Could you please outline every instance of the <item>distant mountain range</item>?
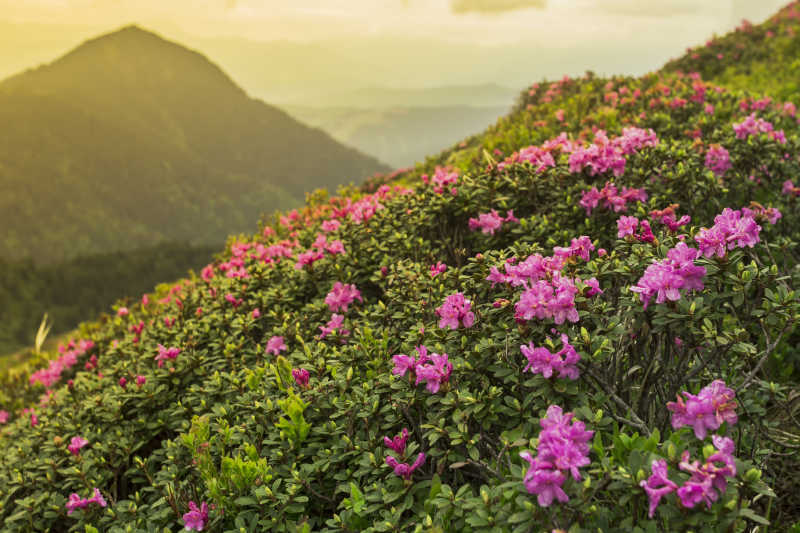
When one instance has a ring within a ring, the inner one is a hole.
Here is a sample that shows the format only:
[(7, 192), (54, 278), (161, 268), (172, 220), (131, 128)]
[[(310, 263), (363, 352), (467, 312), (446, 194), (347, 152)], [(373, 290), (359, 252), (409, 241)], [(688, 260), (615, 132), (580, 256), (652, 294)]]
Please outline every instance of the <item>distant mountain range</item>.
[(133, 25), (86, 42), (54, 62), (0, 81), (0, 220), (0, 257), (11, 259), (30, 257), (39, 262), (54, 262), (90, 253), (129, 250), (168, 240), (197, 244), (220, 244), (228, 234), (250, 228), (261, 214), (297, 206), (306, 192), (318, 187), (335, 188), (339, 183), (356, 182), (377, 171), (389, 170), (382, 162), (340, 144), (325, 133), (303, 125), (280, 110), (248, 96), (224, 72), (200, 54)]
[(514, 97), (507, 97), (507, 104), (491, 106), (451, 105), (427, 106), (421, 104), (415, 107), (402, 106), (379, 108), (347, 107), (322, 108), (306, 106), (282, 106), (286, 111), (306, 124), (320, 128), (332, 135), (336, 140), (370, 154), (396, 167), (406, 167), (425, 160), (426, 156), (436, 153), (457, 143), (470, 134), (494, 122), (509, 111)]

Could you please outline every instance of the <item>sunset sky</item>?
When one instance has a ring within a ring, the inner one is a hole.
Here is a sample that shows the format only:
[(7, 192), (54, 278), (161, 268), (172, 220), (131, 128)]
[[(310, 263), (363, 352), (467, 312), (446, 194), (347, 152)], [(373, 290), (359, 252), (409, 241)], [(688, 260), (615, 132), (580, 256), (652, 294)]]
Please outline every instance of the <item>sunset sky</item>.
[(296, 94), (312, 94), (311, 86), (330, 85), (343, 90), (367, 86), (422, 87), (492, 83), (516, 88), (544, 77), (581, 73), (590, 68), (601, 74), (618, 73), (639, 74), (659, 67), (664, 61), (683, 52), (687, 46), (701, 44), (713, 33), (721, 34), (735, 27), (743, 17), (757, 23), (785, 4), (784, 0), (398, 0), (300, 0), (296, 1), (238, 0), (0, 0), (0, 78), (51, 60), (86, 39), (133, 22), (200, 51), (218, 63), (252, 94), (277, 100)]

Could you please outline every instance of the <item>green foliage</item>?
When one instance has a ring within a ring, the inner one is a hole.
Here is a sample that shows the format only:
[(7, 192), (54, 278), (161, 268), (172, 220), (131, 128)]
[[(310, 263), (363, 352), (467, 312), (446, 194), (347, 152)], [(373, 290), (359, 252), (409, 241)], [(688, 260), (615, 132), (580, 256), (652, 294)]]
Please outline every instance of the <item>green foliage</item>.
[[(345, 255), (326, 255), (310, 267), (295, 269), (296, 257), (258, 260), (258, 248), (296, 238), (301, 252), (312, 248), (324, 221), (356, 200), (313, 195), (293, 225), (277, 217), (270, 234), (232, 242), (216, 263), (241, 258), (248, 277), (206, 276), (163, 288), (152, 304), (83, 329), (96, 345), (69, 374), (73, 387), (57, 386), (47, 405), (37, 407), (38, 426), (17, 409), (0, 437), (0, 517), (8, 531), (99, 528), (103, 532), (177, 530), (190, 502), (210, 502), (209, 531), (499, 531), (720, 531), (789, 530), (800, 520), (797, 472), (800, 317), (800, 201), (781, 191), (783, 181), (800, 176), (800, 138), (796, 121), (771, 105), (758, 115), (788, 134), (785, 145), (765, 134), (738, 140), (731, 125), (744, 117), (738, 104), (748, 93), (708, 91), (700, 103), (691, 78), (651, 74), (640, 79), (588, 77), (535, 87), (523, 95), (516, 111), (486, 133), (430, 162), (455, 164), (462, 171), (454, 194), (413, 181), (424, 167), (400, 178), (418, 187), (412, 194), (379, 197), (382, 209), (358, 222), (341, 214), (343, 225), (327, 234), (344, 242)], [(702, 461), (714, 450), (690, 428), (674, 428), (665, 404), (684, 391), (694, 393), (718, 378), (736, 391), (738, 422), (724, 422), (716, 432), (734, 439), (737, 473), (710, 506), (682, 507), (673, 493), (665, 496), (652, 518), (642, 486), (654, 460), (666, 460), (672, 481), (683, 485), (690, 475), (680, 468), (683, 453)], [(740, 208), (752, 202), (780, 209), (783, 217), (773, 225), (760, 218), (760, 243), (695, 261), (706, 270), (703, 288), (646, 308), (630, 289), (648, 268), (682, 240), (689, 244), (725, 207)], [(608, 252), (566, 262), (562, 275), (583, 281), (595, 277), (603, 293), (589, 297), (586, 283), (576, 281), (578, 322), (518, 321), (514, 311), (521, 289), (486, 281), (492, 268), (564, 245), (583, 234)], [(518, 454), (538, 447), (542, 419), (551, 404), (563, 407), (593, 431), (588, 463), (562, 484), (570, 500), (541, 506), (522, 481), (529, 466)], [(532, 143), (538, 144), (563, 132), (590, 141), (593, 127), (607, 128), (610, 137), (630, 126), (655, 129), (659, 144), (628, 155), (621, 176), (571, 169), (567, 155), (555, 153), (554, 166), (539, 171), (529, 163), (492, 164)], [(692, 222), (674, 233), (653, 218), (654, 243), (616, 238), (618, 213), (601, 206), (588, 215), (579, 202), (583, 192), (612, 180), (620, 187), (646, 188), (648, 201), (629, 205), (627, 214), (646, 219), (650, 211), (677, 204), (678, 214), (691, 214)], [(454, 370), (437, 394), (392, 371), (394, 354), (411, 354), (419, 344), (448, 355)], [(566, 334), (580, 357), (580, 378), (571, 380), (526, 372), (520, 345), (559, 347), (560, 334)], [(332, 315), (326, 297), (335, 281), (357, 285), (364, 301), (352, 303), (337, 334), (319, 335)], [(464, 293), (477, 317), (472, 328), (440, 329), (436, 308), (454, 292)], [(469, 231), (468, 220), (490, 210), (513, 210), (519, 220), (492, 235)], [(88, 507), (67, 516), (65, 506), (70, 493), (86, 494), (96, 485), (110, 502), (107, 508)], [(708, 145), (721, 144), (729, 151), (732, 167), (719, 177), (704, 165)], [(405, 479), (385, 462), (388, 454), (407, 466), (422, 452), (426, 461)], [(9, 386), (12, 396), (33, 401), (44, 389), (21, 380)], [(154, 362), (159, 347), (180, 347), (180, 355), (160, 367)], [(278, 357), (264, 351), (271, 337), (282, 336), (288, 348)], [(406, 449), (390, 453), (383, 441), (408, 432)], [(91, 442), (75, 457), (64, 446), (76, 434)], [(290, 371), (301, 367), (310, 373), (308, 388), (295, 385)], [(667, 93), (686, 102), (675, 106), (656, 102)], [(97, 370), (79, 370), (89, 356), (98, 355)], [(434, 277), (429, 268), (441, 260), (449, 267)], [(146, 325), (140, 335), (130, 329), (140, 321)]]

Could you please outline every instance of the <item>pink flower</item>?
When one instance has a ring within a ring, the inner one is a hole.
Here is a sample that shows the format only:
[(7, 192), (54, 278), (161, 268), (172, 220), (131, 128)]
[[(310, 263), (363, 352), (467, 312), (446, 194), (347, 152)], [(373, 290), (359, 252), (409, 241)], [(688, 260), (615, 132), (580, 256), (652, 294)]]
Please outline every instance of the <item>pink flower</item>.
[(726, 250), (744, 247), (752, 247), (760, 241), (759, 234), (762, 228), (755, 222), (752, 210), (733, 210), (726, 208), (714, 218), (715, 224), (710, 229), (702, 228), (695, 238), (703, 255), (710, 258), (716, 255), (723, 258), (726, 254)]
[(503, 218), (499, 216), (496, 210), (492, 209), (489, 213), (480, 214), (477, 219), (473, 218), (469, 218), (469, 229), (473, 231), (480, 229), (485, 234), (493, 235), (503, 224)]
[(475, 316), (471, 310), (471, 303), (459, 292), (447, 296), (444, 303), (436, 310), (436, 314), (440, 317), (439, 326), (442, 330), (448, 327), (451, 329), (457, 329), (461, 323), (465, 328), (469, 328), (474, 324)]
[(93, 502), (101, 507), (106, 507), (107, 503), (98, 489), (94, 487), (94, 493), (92, 497), (88, 499), (81, 499), (76, 492), (69, 495), (69, 499), (66, 505), (67, 513), (69, 516), (77, 509), (81, 509), (86, 507)]
[(617, 220), (618, 232), (618, 238), (622, 239), (627, 236), (633, 236), (639, 224), (638, 218), (631, 216), (622, 216)]
[(127, 316), (129, 313), (129, 311), (127, 307), (120, 307), (117, 311), (117, 316), (122, 317)]
[(320, 339), (323, 339), (335, 331), (342, 337), (348, 336), (350, 332), (349, 330), (342, 328), (344, 319), (344, 316), (334, 313), (328, 323), (324, 326), (320, 326), (319, 329), (321, 330)]
[(89, 442), (88, 440), (84, 439), (79, 436), (76, 436), (71, 439), (70, 443), (67, 448), (68, 448), (69, 452), (76, 456), (78, 456), (80, 452), (81, 448), (85, 447)]
[(569, 472), (576, 481), (581, 479), (579, 468), (590, 463), (588, 456), (589, 450), (588, 443), (594, 432), (585, 430), (585, 425), (579, 421), (572, 421), (572, 413), (564, 414), (559, 406), (552, 405), (548, 408), (546, 416), (539, 421), (543, 431), (540, 432), (536, 459), (528, 452), (523, 452), (519, 455), (530, 464), (523, 481), (529, 493), (536, 494), (540, 506), (547, 507), (556, 499), (563, 503), (569, 501), (568, 497), (561, 487), (566, 478), (565, 470)]
[(552, 464), (538, 459), (534, 459), (529, 452), (521, 452), (519, 456), (529, 462), (529, 467), (524, 476), (523, 481), (527, 491), (532, 494), (536, 494), (539, 506), (543, 507), (547, 507), (552, 504), (555, 498), (562, 503), (569, 501), (569, 498), (562, 488), (563, 483), (566, 478), (564, 473), (554, 468)]
[(39, 420), (36, 414), (37, 413), (31, 412), (30, 415), (30, 424), (33, 428), (39, 424)]
[(257, 319), (260, 318), (261, 314), (260, 310), (258, 308), (254, 308), (252, 312), (252, 317), (253, 319)]
[(363, 301), (360, 291), (352, 284), (345, 285), (338, 281), (334, 285), (332, 289), (325, 298), (325, 302), (331, 311), (347, 311), (350, 304), (356, 299), (361, 302)]
[(315, 262), (323, 258), (325, 253), (318, 251), (310, 250), (305, 252), (300, 253), (297, 257), (297, 261), (295, 265), (295, 270), (302, 270), (306, 266), (312, 265)]
[(137, 375), (136, 378), (136, 383), (138, 387), (141, 387), (145, 384), (147, 380), (145, 376), (141, 375)]
[(718, 144), (712, 144), (706, 154), (705, 163), (706, 168), (710, 169), (717, 177), (723, 176), (732, 166), (730, 159), (729, 153), (725, 148)]
[(158, 353), (155, 358), (158, 363), (158, 367), (161, 368), (166, 360), (174, 360), (180, 354), (181, 350), (175, 347), (167, 348), (160, 344), (157, 345)]
[(409, 436), (409, 432), (407, 428), (403, 428), (402, 433), (392, 439), (388, 437), (384, 437), (384, 443), (386, 447), (392, 450), (402, 457), (405, 452), (406, 443)]
[(387, 465), (391, 467), (396, 475), (403, 477), (404, 480), (410, 480), (413, 472), (419, 467), (423, 465), (426, 457), (424, 453), (419, 453), (414, 463), (410, 466), (405, 463), (399, 463), (393, 456), (387, 456), (385, 460)]
[(332, 232), (337, 230), (341, 225), (339, 221), (335, 219), (331, 219), (323, 221), (321, 227), (323, 231), (328, 232)]
[(425, 381), (427, 390), (434, 394), (438, 392), (442, 383), (448, 382), (454, 366), (449, 362), (447, 354), (436, 354), (434, 353), (429, 356), (428, 360), (425, 364), (417, 363), (414, 370), (416, 375), (415, 385)]
[(182, 516), (185, 528), (187, 530), (203, 531), (208, 521), (208, 507), (206, 502), (202, 502), (199, 508), (193, 500), (188, 503), (189, 511)]
[(631, 287), (631, 291), (638, 293), (641, 301), (646, 309), (652, 297), (656, 294), (656, 303), (662, 303), (667, 300), (675, 301), (681, 298), (680, 289), (689, 290), (703, 290), (703, 280), (706, 272), (705, 268), (694, 264), (694, 260), (700, 256), (698, 250), (689, 247), (681, 241), (677, 246), (669, 251), (667, 259), (652, 263), (646, 270), (635, 286)]
[(127, 380), (125, 377), (121, 377), (118, 382), (121, 388), (122, 387), (124, 389), (126, 388)]
[(0, 410), (0, 424), (6, 424), (9, 418), (9, 413), (5, 410)]
[(297, 385), (302, 388), (308, 388), (310, 375), (308, 370), (304, 369), (292, 369), (292, 375)]
[(437, 262), (435, 265), (431, 265), (430, 270), (430, 274), (432, 278), (434, 278), (439, 274), (444, 273), (447, 269), (447, 265), (441, 262)]
[(267, 343), (265, 352), (277, 356), (282, 351), (287, 349), (283, 336), (272, 336)]
[(649, 517), (653, 518), (656, 509), (662, 497), (676, 490), (678, 486), (667, 477), (667, 462), (663, 460), (654, 460), (651, 465), (651, 476), (646, 480), (641, 480), (640, 485), (647, 493), (649, 500)]
[(561, 334), (562, 345), (562, 349), (556, 353), (552, 353), (545, 347), (535, 348), (532, 342), (527, 346), (523, 345), (520, 348), (528, 363), (522, 372), (530, 372), (536, 374), (541, 374), (544, 378), (549, 379), (556, 371), (559, 377), (574, 380), (578, 378), (580, 373), (576, 365), (580, 358), (573, 346), (569, 344), (569, 340), (566, 334)]
[(716, 380), (702, 389), (698, 395), (694, 395), (688, 392), (683, 391), (684, 398), (678, 396), (677, 401), (667, 403), (667, 408), (673, 413), (671, 423), (674, 430), (688, 425), (693, 427), (695, 435), (698, 439), (704, 439), (707, 434), (708, 430), (717, 430), (724, 421), (734, 425), (738, 419), (735, 410), (737, 406), (734, 391), (726, 386), (725, 382), (721, 380)]

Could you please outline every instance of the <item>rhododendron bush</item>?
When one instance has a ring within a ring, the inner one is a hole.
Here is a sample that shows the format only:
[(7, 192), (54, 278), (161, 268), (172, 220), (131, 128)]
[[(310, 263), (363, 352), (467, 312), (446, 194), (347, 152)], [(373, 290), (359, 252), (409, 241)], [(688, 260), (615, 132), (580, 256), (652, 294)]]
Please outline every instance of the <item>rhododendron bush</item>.
[(0, 518), (8, 531), (155, 531), (184, 529), (210, 531), (752, 531), (767, 524), (784, 531), (800, 520), (798, 393), (800, 199), (794, 191), (800, 172), (800, 128), (781, 104), (741, 109), (744, 97), (690, 75), (568, 80), (531, 87), (516, 111), (458, 150), (398, 177), (403, 183), (374, 183), (335, 197), (311, 194), (305, 208), (268, 219), (256, 236), (232, 238), (223, 254), (196, 276), (120, 303), (116, 311), (84, 326), (76, 339), (26, 374), (6, 376), (0, 403)]

